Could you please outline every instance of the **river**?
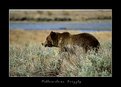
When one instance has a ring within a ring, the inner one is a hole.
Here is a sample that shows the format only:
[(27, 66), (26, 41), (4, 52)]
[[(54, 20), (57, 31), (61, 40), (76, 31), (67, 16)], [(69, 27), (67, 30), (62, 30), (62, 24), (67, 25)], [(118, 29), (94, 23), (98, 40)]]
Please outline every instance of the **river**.
[(66, 29), (73, 30), (79, 30), (83, 32), (83, 31), (86, 32), (102, 31), (112, 31), (112, 22), (93, 22), (95, 23), (91, 22), (54, 22), (44, 23), (46, 22), (38, 23), (23, 22), (10, 22), (9, 25), (9, 29), (17, 29), (32, 30), (68, 30)]

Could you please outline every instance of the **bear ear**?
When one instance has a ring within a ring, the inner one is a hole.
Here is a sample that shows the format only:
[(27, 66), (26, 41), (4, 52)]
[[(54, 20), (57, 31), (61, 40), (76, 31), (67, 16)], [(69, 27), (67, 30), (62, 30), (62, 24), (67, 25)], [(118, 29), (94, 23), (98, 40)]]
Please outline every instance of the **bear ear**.
[(53, 33), (53, 31), (50, 32)]
[(51, 31), (50, 35), (55, 35), (56, 33), (52, 31)]
[(50, 38), (55, 38), (56, 36), (56, 32), (51, 31), (50, 36), (52, 37)]

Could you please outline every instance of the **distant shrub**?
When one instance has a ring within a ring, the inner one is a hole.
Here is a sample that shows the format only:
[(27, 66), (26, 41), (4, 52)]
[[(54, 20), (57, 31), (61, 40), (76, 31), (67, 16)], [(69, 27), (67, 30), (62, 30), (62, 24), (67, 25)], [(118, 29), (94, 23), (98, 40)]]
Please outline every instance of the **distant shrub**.
[(45, 12), (41, 11), (37, 11), (37, 13), (39, 13), (41, 15)]
[(54, 14), (50, 11), (47, 12), (48, 16), (50, 16)]
[(71, 14), (69, 12), (65, 11), (63, 11), (63, 15), (65, 16), (69, 16)]

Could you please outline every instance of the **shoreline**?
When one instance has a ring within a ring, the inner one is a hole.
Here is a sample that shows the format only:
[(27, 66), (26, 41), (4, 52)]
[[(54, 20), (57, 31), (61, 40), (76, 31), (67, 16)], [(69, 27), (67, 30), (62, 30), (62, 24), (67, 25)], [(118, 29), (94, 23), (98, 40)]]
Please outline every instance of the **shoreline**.
[(93, 23), (97, 22), (101, 23), (102, 22), (112, 22), (112, 19), (108, 20), (89, 20), (75, 21), (48, 21), (50, 22), (46, 21), (9, 21), (10, 24), (10, 22), (13, 23), (80, 23), (78, 22), (83, 23), (88, 23), (95, 22)]

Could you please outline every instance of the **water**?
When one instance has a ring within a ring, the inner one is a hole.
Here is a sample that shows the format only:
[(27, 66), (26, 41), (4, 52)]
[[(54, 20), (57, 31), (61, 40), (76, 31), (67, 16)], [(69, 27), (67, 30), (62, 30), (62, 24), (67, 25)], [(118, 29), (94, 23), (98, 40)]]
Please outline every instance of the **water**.
[(110, 22), (96, 22), (94, 23), (90, 22), (92, 23), (88, 23), (82, 22), (83, 23), (79, 22), (59, 22), (55, 23), (57, 22), (51, 23), (26, 23), (20, 22), (18, 23), (12, 22), (10, 23), (9, 24), (9, 28), (12, 29), (18, 29), (33, 30), (55, 30), (53, 29), (58, 30), (67, 30), (67, 29), (71, 30), (75, 30), (88, 31), (111, 31), (112, 29), (112, 23)]

